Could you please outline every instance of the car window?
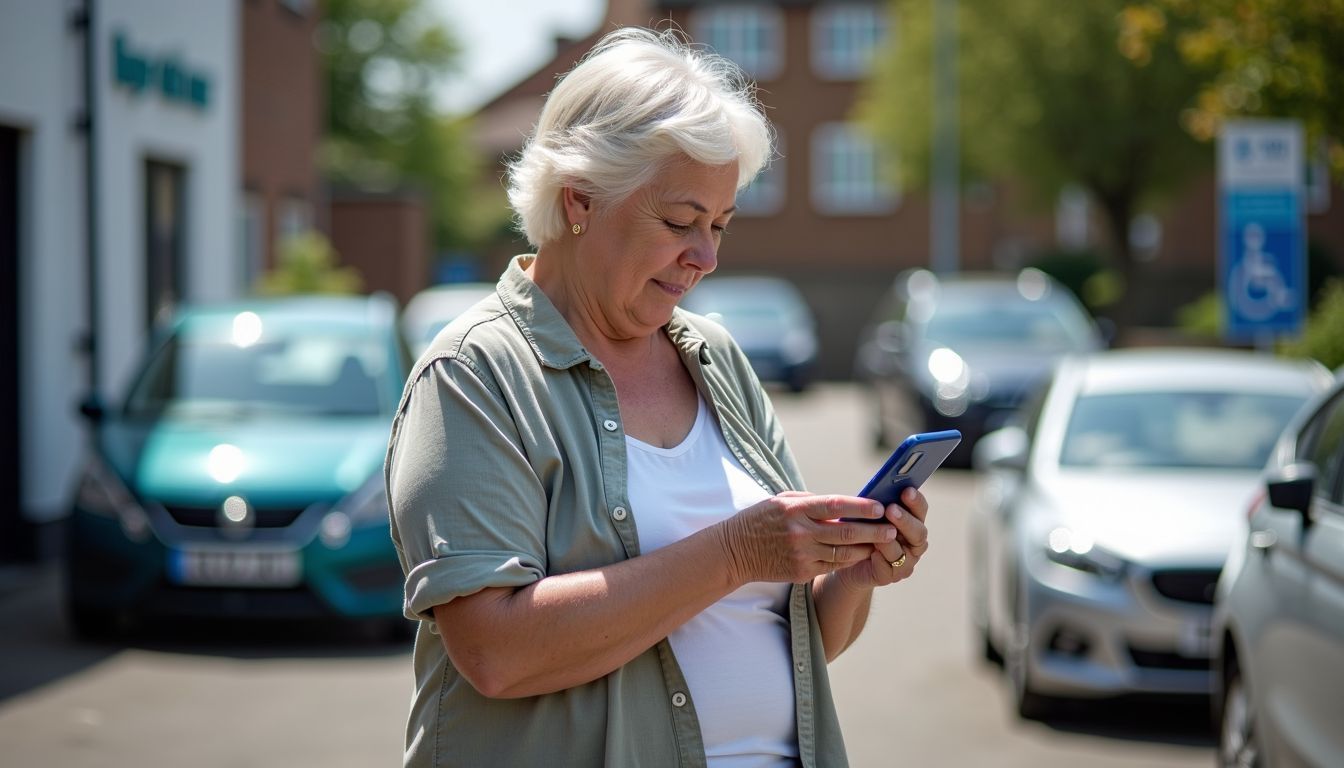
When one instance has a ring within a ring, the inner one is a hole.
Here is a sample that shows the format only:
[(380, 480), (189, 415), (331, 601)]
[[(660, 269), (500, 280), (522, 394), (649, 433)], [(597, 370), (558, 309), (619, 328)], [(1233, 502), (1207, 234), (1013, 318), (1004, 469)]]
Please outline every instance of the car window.
[(174, 336), (154, 355), (127, 399), (124, 411), (131, 418), (152, 418), (171, 411), (230, 413), (261, 408), (283, 410), (298, 414), (325, 415), (378, 415), (386, 404), (381, 391), (387, 376), (388, 354), (381, 345), (361, 337), (314, 333), (241, 345), (225, 341), (205, 341)]
[(1340, 393), (1324, 408), (1320, 410), (1304, 430), (1297, 451), (1297, 456), (1312, 462), (1318, 469), (1318, 493), (1340, 502), (1344, 457), (1344, 393)]
[(1086, 317), (1069, 304), (1057, 301), (1030, 301), (1014, 294), (997, 296), (986, 294), (964, 297), (961, 301), (949, 293), (939, 301), (925, 327), (924, 334), (927, 338), (953, 347), (981, 343), (1007, 343), (1046, 350), (1079, 351), (1089, 348), (1090, 330)]
[(1143, 392), (1135, 393), (1087, 395), (1079, 398), (1072, 411), (1061, 450), (1060, 465), (1078, 467), (1109, 467), (1218, 468), (1258, 469), (1264, 464), (1278, 435), (1303, 402), (1302, 397), (1251, 393), (1206, 392)]

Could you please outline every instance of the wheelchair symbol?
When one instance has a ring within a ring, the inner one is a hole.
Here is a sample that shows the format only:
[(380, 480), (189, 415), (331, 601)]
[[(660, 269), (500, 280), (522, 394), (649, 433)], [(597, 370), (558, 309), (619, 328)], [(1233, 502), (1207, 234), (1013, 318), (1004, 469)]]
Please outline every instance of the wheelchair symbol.
[(1242, 256), (1229, 275), (1229, 295), (1239, 316), (1251, 321), (1264, 321), (1295, 306), (1294, 292), (1288, 287), (1273, 258), (1263, 250), (1265, 239), (1264, 229), (1258, 224), (1250, 222), (1242, 231)]

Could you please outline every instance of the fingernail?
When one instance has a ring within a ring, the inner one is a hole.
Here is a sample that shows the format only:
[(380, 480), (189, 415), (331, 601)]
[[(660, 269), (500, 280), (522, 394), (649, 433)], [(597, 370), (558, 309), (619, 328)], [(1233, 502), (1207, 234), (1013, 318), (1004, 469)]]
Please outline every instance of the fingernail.
[(889, 541), (896, 539), (899, 532), (893, 527), (888, 527), (884, 532), (884, 538)]
[(904, 510), (898, 505), (894, 505), (894, 513), (891, 515), (896, 519), (900, 519), (904, 514)]
[(874, 503), (874, 511), (873, 518), (880, 518), (884, 515), (884, 510), (883, 506), (879, 503)]

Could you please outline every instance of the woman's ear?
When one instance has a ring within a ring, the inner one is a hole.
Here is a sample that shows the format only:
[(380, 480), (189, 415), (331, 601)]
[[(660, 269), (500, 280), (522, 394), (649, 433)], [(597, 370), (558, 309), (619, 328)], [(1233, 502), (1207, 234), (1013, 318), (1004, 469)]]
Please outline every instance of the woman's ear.
[(579, 224), (586, 228), (588, 220), (591, 214), (591, 195), (573, 187), (564, 187), (563, 192), (563, 201), (567, 219), (570, 224)]

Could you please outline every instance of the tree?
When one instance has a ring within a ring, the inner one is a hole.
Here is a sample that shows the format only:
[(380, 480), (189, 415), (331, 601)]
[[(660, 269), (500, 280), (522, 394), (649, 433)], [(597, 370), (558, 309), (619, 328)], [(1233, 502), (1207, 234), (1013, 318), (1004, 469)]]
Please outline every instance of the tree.
[(1149, 0), (1134, 3), (1125, 15), (1130, 29), (1126, 54), (1136, 60), (1147, 56), (1154, 46), (1174, 44), (1187, 61), (1210, 72), (1185, 113), (1185, 126), (1198, 140), (1212, 140), (1224, 119), (1244, 114), (1302, 119), (1311, 145), (1325, 145), (1334, 177), (1344, 179), (1344, 0)]
[(469, 123), (463, 118), (440, 115), (433, 105), (434, 86), (454, 71), (458, 50), (446, 28), (432, 19), (423, 0), (327, 0), (319, 40), (327, 82), (327, 132), (323, 147), (323, 168), (332, 179), (366, 189), (390, 189), (400, 186), (416, 187), (426, 193), (434, 229), (434, 242), (439, 248), (458, 247), (471, 243), (479, 229), (470, 190), (477, 176), (477, 161), (469, 143)]
[[(1126, 286), (1135, 286), (1136, 262), (1128, 238), (1130, 221), (1139, 210), (1174, 189), (1210, 158), (1179, 125), (1179, 114), (1198, 90), (1200, 76), (1167, 41), (1153, 39), (1143, 60), (1121, 54), (1125, 0), (1060, 3), (1052, 0), (960, 0), (957, 14), (962, 168), (965, 177), (1009, 178), (1026, 185), (1041, 203), (1053, 202), (1062, 186), (1075, 183), (1087, 190), (1107, 221), (1112, 255)], [(859, 109), (880, 142), (894, 150), (899, 176), (909, 186), (926, 187), (929, 183), (933, 52), (931, 0), (891, 0), (896, 40), (880, 57)], [(1119, 325), (1129, 324), (1131, 302), (1123, 298), (1116, 312)]]

